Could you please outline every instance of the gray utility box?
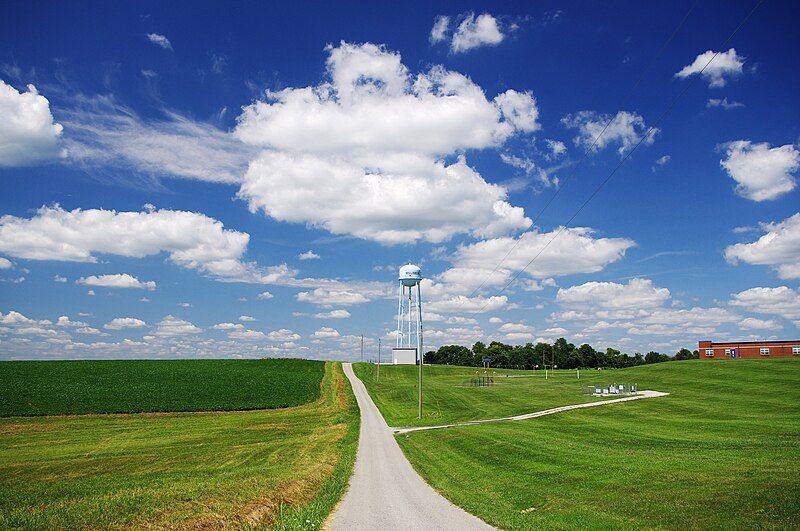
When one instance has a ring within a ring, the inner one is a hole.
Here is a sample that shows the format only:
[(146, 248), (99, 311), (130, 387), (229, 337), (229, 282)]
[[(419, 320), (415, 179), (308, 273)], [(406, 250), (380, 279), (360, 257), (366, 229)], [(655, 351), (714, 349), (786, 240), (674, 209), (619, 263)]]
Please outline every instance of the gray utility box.
[(406, 364), (413, 365), (417, 364), (417, 348), (392, 348), (392, 356), (393, 364), (398, 365)]

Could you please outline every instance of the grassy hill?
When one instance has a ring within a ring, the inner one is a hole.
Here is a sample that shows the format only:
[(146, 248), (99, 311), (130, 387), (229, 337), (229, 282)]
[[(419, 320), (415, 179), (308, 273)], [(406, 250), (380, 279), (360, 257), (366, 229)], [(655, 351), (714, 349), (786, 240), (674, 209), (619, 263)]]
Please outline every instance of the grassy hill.
[[(591, 383), (636, 383), (627, 381), (631, 374), (617, 370), (593, 370), (581, 371), (579, 381), (575, 370), (549, 371), (547, 380), (543, 371), (493, 370), (485, 371), (479, 368), (436, 365), (423, 365), (423, 419), (417, 419), (417, 396), (418, 366), (382, 366), (379, 382), (375, 366), (370, 364), (354, 364), (355, 371), (364, 383), (390, 426), (398, 427), (440, 424), (459, 421), (504, 417), (559, 406), (600, 400), (596, 397), (582, 395), (581, 386)], [(470, 382), (477, 373), (494, 375), (495, 386), (487, 387), (471, 387)], [(638, 376), (641, 390), (648, 381), (646, 377)]]
[(294, 359), (263, 359), (259, 360), (160, 360), (80, 361), (18, 361), (0, 362), (0, 416), (60, 415), (64, 414), (242, 410), (280, 408), (300, 405), (318, 399), (320, 391), (320, 381), (324, 372), (324, 362)]
[[(633, 381), (646, 388), (669, 392), (671, 396), (565, 413), (526, 421), (489, 424), (399, 435), (397, 440), (416, 469), (451, 501), (498, 527), (509, 529), (555, 528), (562, 529), (595, 528), (800, 528), (800, 359), (782, 360), (689, 361), (672, 362), (582, 376), (581, 382), (596, 378), (609, 382)], [(437, 408), (442, 417), (483, 417), (502, 412), (523, 412), (521, 400), (509, 406), (499, 386), (488, 393), (462, 394), (461, 415), (456, 400), (436, 400), (436, 373), (427, 378), (432, 410)], [(552, 380), (522, 385), (534, 396), (540, 395), (540, 385), (559, 385), (561, 374)], [(573, 374), (558, 400), (580, 388)], [(489, 396), (499, 399), (497, 404), (473, 412), (472, 403), (483, 404)], [(390, 382), (388, 376), (395, 368), (381, 368), (381, 381)], [(390, 415), (406, 406), (379, 406)], [(376, 402), (385, 404), (393, 392), (385, 392)], [(545, 404), (540, 401), (529, 409), (536, 410)], [(410, 385), (400, 376), (397, 385)], [(375, 385), (370, 386), (371, 393), (381, 392)]]
[[(102, 369), (105, 380), (93, 390), (91, 378), (73, 378), (68, 388), (74, 393), (85, 385), (92, 400), (67, 402), (71, 408), (103, 409), (103, 396), (117, 409), (139, 410), (194, 407), (193, 396), (204, 407), (260, 407), (307, 402), (295, 407), (249, 411), (9, 417), (0, 418), (0, 529), (151, 528), (241, 528), (318, 529), (345, 491), (355, 458), (359, 425), (358, 407), (339, 364), (290, 360), (266, 360), (262, 362), (179, 362), (134, 364), (144, 371), (124, 370), (124, 377), (115, 377), (104, 363), (90, 362), (87, 367)], [(36, 402), (34, 412), (63, 411), (57, 390), (40, 371), (34, 371), (36, 388), (45, 388), (47, 399)], [(179, 398), (170, 399), (168, 389), (162, 393), (153, 387), (156, 380), (172, 388)], [(73, 371), (45, 364), (60, 369), (49, 373), (86, 375), (89, 371)], [(107, 382), (126, 380), (123, 393)], [(137, 391), (144, 401), (137, 403), (129, 394)], [(167, 371), (161, 376), (153, 372), (161, 366)], [(190, 388), (188, 377), (193, 374), (195, 391)], [(171, 385), (180, 374), (180, 384)]]

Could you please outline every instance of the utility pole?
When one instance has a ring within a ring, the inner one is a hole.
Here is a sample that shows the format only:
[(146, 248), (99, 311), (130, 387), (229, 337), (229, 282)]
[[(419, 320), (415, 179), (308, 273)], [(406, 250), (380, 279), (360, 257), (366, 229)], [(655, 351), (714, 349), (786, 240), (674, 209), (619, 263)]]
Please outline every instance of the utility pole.
[(379, 337), (378, 342), (378, 355), (377, 376), (377, 381), (379, 381), (380, 374), (381, 354), (381, 340)]
[(360, 344), (360, 355), (361, 361), (363, 364), (364, 358), (363, 337), (363, 334), (361, 335)]
[[(422, 386), (423, 382), (423, 339), (422, 335), (423, 331), (422, 318), (421, 295), (420, 283), (416, 283), (417, 291), (417, 346), (419, 365), (419, 393), (418, 414), (418, 418), (422, 420), (423, 406), (423, 390)], [(409, 295), (412, 288), (410, 286), (409, 291)]]

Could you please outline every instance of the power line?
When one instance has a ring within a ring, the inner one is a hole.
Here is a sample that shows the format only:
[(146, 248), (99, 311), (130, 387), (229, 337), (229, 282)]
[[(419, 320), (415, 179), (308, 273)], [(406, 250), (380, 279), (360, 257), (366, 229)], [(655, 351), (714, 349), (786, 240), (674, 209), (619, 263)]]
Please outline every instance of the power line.
[[(699, 2), (699, 0), (695, 0), (669, 36), (662, 44), (657, 52), (648, 62), (633, 85), (622, 98), (616, 108), (620, 109), (628, 104), (629, 100), (653, 65), (683, 26)], [(562, 182), (532, 221), (533, 227), (555, 199), (577, 173), (585, 160), (592, 154), (595, 147), (617, 115), (615, 114), (609, 117), (602, 129), (594, 139), (591, 145), (585, 150), (583, 155), (572, 171)], [(472, 298), (498, 270), (516, 248), (521, 240), (523, 233), (514, 243), (505, 255), (486, 278), (469, 295), (467, 299)]]
[[(589, 196), (565, 223), (560, 228), (557, 232), (522, 269), (515, 274), (512, 278), (496, 295), (502, 294), (542, 253), (559, 236), (583, 209), (600, 191), (610, 180), (618, 170), (630, 157), (635, 151), (653, 132), (662, 121), (673, 109), (677, 103), (721, 52), (717, 50), (695, 77), (691, 79), (656, 120), (655, 124), (650, 127), (633, 148), (629, 150), (626, 154), (609, 174), (594, 190)], [(739, 31), (764, 0), (759, 0), (742, 20), (733, 32), (720, 45), (719, 49), (725, 48), (729, 42)], [(489, 301), (479, 310), (479, 314), (488, 306)]]

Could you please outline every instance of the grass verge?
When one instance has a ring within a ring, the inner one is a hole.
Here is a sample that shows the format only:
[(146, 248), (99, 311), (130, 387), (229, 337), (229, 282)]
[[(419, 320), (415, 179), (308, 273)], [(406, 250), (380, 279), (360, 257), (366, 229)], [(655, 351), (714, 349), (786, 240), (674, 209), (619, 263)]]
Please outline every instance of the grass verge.
[(800, 360), (691, 361), (666, 363), (617, 371), (623, 380), (645, 382), (648, 387), (672, 393), (667, 397), (576, 411), (530, 420), (421, 432), (398, 436), (398, 441), (413, 465), (432, 486), (458, 505), (495, 526), (506, 529), (651, 528), (681, 529), (800, 528)]
[(344, 491), (355, 456), (358, 428), (358, 408), (338, 363), (326, 363), (318, 400), (298, 407), (260, 411), (0, 418), (0, 528), (52, 528), (187, 527), (275, 527), (283, 529), (317, 529)]

